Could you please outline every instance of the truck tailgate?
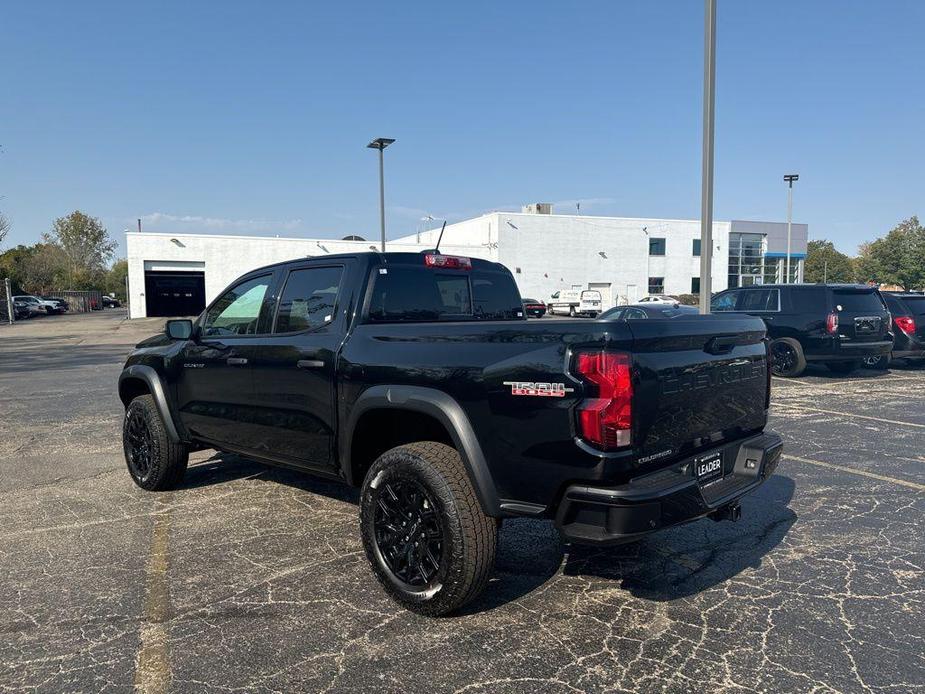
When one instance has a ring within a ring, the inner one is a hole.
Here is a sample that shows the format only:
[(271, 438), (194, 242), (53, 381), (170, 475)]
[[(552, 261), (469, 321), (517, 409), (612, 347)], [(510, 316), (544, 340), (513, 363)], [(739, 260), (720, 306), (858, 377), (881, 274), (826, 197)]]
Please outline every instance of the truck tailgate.
[(761, 429), (766, 423), (770, 381), (765, 340), (766, 327), (761, 319), (752, 317), (711, 315), (672, 318), (668, 320), (629, 321), (633, 336), (633, 357), (638, 380), (635, 389), (633, 409), (633, 441), (638, 463), (659, 462)]

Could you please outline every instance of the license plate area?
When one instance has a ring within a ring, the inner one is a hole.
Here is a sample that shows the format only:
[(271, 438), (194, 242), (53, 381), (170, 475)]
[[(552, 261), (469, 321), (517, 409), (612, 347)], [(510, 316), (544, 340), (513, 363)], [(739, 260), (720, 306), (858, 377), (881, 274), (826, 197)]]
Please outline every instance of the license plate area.
[(714, 483), (722, 479), (724, 475), (722, 453), (720, 452), (715, 452), (708, 455), (696, 458), (694, 462), (694, 474), (700, 486), (704, 487)]
[(878, 334), (880, 330), (881, 320), (878, 316), (873, 316), (871, 317), (857, 317), (854, 319), (855, 333), (857, 335), (869, 335)]

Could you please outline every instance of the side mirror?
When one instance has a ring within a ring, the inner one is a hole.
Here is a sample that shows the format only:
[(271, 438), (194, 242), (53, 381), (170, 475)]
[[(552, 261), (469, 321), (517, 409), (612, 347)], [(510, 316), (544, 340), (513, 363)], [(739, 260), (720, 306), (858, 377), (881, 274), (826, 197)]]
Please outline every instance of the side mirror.
[(168, 320), (165, 325), (165, 332), (168, 337), (175, 340), (185, 340), (190, 339), (193, 333), (193, 324), (191, 320), (187, 319), (178, 319), (174, 320)]

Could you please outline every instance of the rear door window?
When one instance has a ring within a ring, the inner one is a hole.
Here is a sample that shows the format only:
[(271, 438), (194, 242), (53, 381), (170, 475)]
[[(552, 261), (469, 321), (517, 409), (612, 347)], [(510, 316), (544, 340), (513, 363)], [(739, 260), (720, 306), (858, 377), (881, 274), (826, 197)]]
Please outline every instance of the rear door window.
[(774, 289), (750, 289), (740, 292), (740, 299), (737, 304), (736, 310), (747, 312), (759, 312), (776, 311), (779, 309), (778, 300), (778, 290)]
[(886, 310), (877, 291), (852, 290), (835, 290), (833, 293), (837, 310), (849, 313), (864, 314), (878, 314)]
[(279, 301), (274, 332), (279, 333), (302, 331), (318, 327), (332, 320), (334, 315), (335, 303), (343, 271), (341, 266), (296, 269), (290, 272)]
[(423, 267), (393, 266), (375, 270), (374, 285), (369, 305), (368, 318), (373, 322), (432, 321), (455, 320), (523, 320), (523, 305), (513, 279), (507, 273), (480, 270), (466, 271), (442, 271)]

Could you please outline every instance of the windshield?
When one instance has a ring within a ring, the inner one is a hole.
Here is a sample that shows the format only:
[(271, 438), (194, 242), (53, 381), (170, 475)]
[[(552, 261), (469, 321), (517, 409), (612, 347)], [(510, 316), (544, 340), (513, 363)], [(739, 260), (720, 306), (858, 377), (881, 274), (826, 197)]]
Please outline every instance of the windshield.
[(878, 313), (883, 312), (885, 308), (879, 294), (875, 291), (837, 290), (833, 293), (837, 310), (852, 313)]

